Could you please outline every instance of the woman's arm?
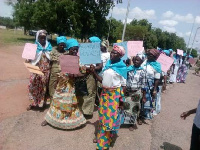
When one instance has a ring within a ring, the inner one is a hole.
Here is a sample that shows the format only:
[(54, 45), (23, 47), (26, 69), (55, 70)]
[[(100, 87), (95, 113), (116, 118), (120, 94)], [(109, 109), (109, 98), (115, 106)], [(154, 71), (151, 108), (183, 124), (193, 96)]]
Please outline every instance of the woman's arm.
[(92, 74), (93, 72), (94, 77), (101, 83), (102, 83), (103, 78), (98, 75), (95, 70), (95, 66), (94, 65), (90, 65), (90, 70)]
[(186, 118), (187, 117), (192, 114), (196, 113), (197, 108), (190, 110), (182, 113), (180, 117), (185, 120)]

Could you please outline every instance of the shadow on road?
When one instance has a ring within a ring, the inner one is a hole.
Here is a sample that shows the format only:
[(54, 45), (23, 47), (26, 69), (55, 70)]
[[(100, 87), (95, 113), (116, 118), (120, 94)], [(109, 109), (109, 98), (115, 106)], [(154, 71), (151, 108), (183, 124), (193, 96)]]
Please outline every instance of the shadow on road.
[(167, 142), (163, 142), (163, 145), (159, 147), (162, 149), (167, 150), (181, 150), (183, 149), (175, 145), (171, 144)]

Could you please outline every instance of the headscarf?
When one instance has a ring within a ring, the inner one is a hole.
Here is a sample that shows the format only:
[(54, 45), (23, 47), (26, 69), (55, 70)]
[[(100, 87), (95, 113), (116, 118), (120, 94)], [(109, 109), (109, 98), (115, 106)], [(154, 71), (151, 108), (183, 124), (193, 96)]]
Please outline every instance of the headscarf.
[(61, 36), (56, 38), (57, 44), (64, 43), (66, 44), (67, 40), (67, 38), (65, 36)]
[(40, 35), (44, 35), (47, 36), (47, 32), (45, 31), (47, 30), (39, 30), (36, 34), (36, 39), (35, 44), (37, 44), (36, 58), (33, 60), (31, 62), (32, 65), (36, 65), (40, 60), (43, 52), (50, 61), (50, 52), (52, 51), (52, 47), (50, 43), (50, 42), (47, 41), (47, 37), (46, 38), (46, 43), (44, 48), (39, 42), (38, 39)]
[(125, 54), (125, 50), (124, 47), (116, 45), (114, 45), (113, 48), (113, 50), (117, 51), (121, 56), (122, 58)]
[(148, 61), (147, 59), (147, 64), (145, 65), (149, 65), (148, 64), (154, 68), (158, 73), (159, 73), (163, 72), (161, 70), (161, 64), (159, 62), (155, 61)]
[(110, 68), (111, 69), (115, 71), (120, 75), (126, 79), (127, 79), (127, 68), (124, 62), (122, 61), (124, 60), (120, 60), (119, 62), (112, 64), (111, 65), (111, 60), (108, 60), (105, 66), (102, 71), (104, 72), (106, 70)]
[(163, 50), (164, 53), (168, 56), (170, 56), (170, 52), (172, 51), (169, 50)]
[(139, 52), (136, 56), (140, 57), (140, 58), (143, 62), (145, 58), (145, 55), (144, 54), (140, 52), (140, 54)]
[(156, 59), (159, 57), (160, 53), (157, 49), (150, 49), (149, 52), (150, 53), (154, 56), (156, 57)]
[(79, 48), (79, 44), (77, 40), (73, 38), (69, 39), (68, 39), (66, 43), (66, 49), (68, 50), (72, 47), (78, 46)]
[(94, 36), (90, 37), (89, 40), (93, 43), (100, 43), (101, 41), (98, 37)]
[[(41, 51), (45, 52), (46, 51), (50, 51), (48, 52), (52, 51), (52, 46), (51, 45), (47, 40), (47, 31), (45, 30), (41, 30), (37, 31), (36, 35), (36, 39), (35, 44), (37, 44), (37, 51), (35, 52), (39, 53)], [(46, 36), (46, 42), (45, 47), (41, 47), (43, 46), (40, 44), (38, 40), (40, 35), (42, 35)]]
[(121, 43), (123, 41), (121, 40), (117, 40), (116, 43)]

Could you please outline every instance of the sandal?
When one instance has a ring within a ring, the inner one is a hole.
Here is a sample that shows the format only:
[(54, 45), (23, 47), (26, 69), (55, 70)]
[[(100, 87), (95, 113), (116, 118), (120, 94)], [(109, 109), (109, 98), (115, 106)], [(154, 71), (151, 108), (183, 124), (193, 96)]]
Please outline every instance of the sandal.
[(95, 137), (93, 140), (93, 143), (97, 143), (97, 139)]
[(138, 125), (142, 125), (142, 120), (140, 119), (137, 120)]

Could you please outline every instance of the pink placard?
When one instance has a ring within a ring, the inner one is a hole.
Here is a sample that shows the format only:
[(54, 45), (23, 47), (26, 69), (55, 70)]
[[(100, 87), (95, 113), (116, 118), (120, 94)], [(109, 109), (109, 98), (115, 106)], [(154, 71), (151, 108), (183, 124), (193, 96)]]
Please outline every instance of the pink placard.
[(167, 72), (172, 64), (173, 64), (174, 61), (173, 58), (169, 57), (164, 54), (160, 54), (160, 55), (157, 60), (161, 65), (161, 69), (163, 72)]
[(35, 44), (30, 43), (26, 43), (24, 47), (23, 53), (22, 54), (22, 58), (27, 59), (34, 60), (36, 55), (37, 45)]
[(65, 55), (61, 55), (59, 59), (60, 60), (61, 72), (66, 73), (74, 74), (78, 74), (80, 73), (79, 70), (79, 57), (77, 56)]
[(196, 62), (194, 58), (189, 58), (188, 62), (191, 64), (195, 64), (195, 62)]
[(177, 49), (177, 54), (183, 56), (183, 50)]
[(143, 51), (144, 49), (143, 45), (143, 41), (128, 41), (127, 45), (128, 49), (128, 56), (136, 56), (138, 53)]

